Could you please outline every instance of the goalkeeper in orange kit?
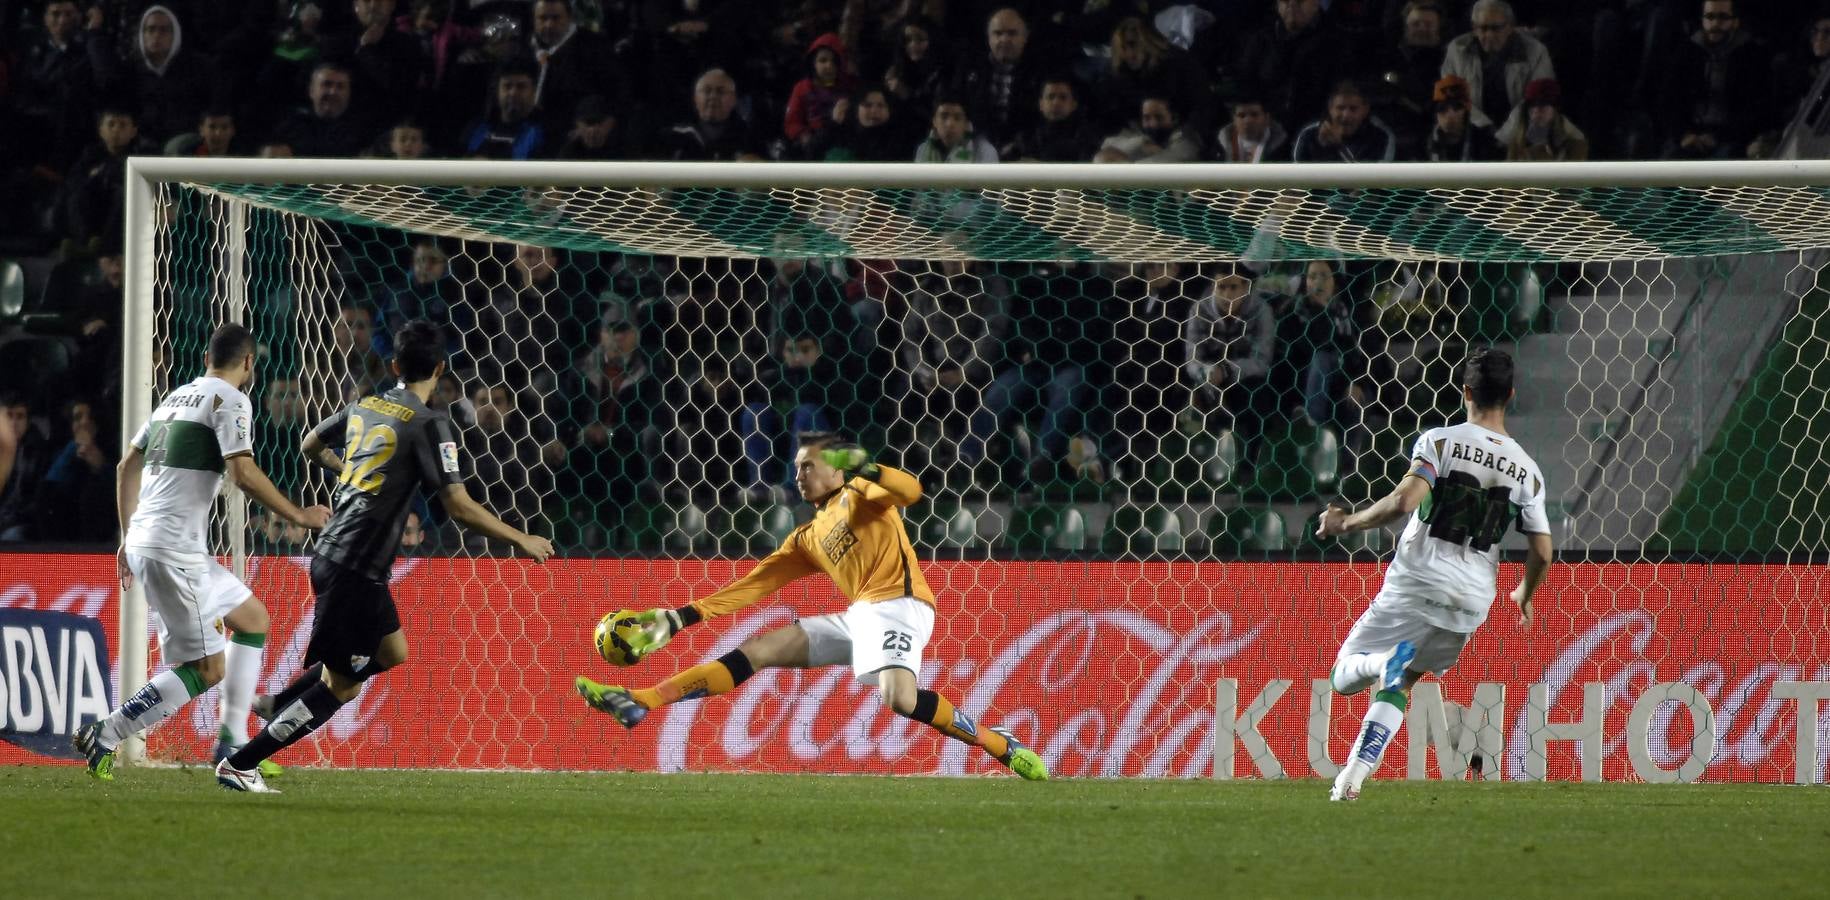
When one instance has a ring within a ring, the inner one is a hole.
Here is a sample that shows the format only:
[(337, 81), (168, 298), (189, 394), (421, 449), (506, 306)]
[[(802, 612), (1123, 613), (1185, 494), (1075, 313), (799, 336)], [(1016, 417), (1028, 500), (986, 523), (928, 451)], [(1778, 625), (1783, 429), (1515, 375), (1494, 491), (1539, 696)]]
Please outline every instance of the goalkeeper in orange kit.
[(863, 449), (825, 432), (802, 434), (795, 460), (795, 485), (816, 506), (816, 514), (746, 575), (710, 595), (678, 609), (651, 609), (638, 617), (646, 627), (629, 643), (635, 659), (665, 645), (680, 631), (713, 616), (731, 613), (757, 602), (793, 580), (824, 571), (852, 603), (844, 612), (812, 617), (750, 639), (719, 659), (686, 669), (649, 688), (632, 690), (577, 677), (576, 689), (592, 707), (610, 715), (628, 729), (638, 726), (650, 710), (672, 703), (730, 692), (760, 669), (772, 667), (809, 668), (850, 663), (858, 680), (878, 686), (883, 702), (897, 714), (923, 723), (953, 739), (977, 746), (1028, 781), (1048, 778), (1045, 762), (1004, 727), (981, 728), (943, 696), (919, 687), (918, 675), (935, 620), (935, 598), (919, 567), (898, 510), (920, 499), (921, 485), (907, 472), (874, 464)]

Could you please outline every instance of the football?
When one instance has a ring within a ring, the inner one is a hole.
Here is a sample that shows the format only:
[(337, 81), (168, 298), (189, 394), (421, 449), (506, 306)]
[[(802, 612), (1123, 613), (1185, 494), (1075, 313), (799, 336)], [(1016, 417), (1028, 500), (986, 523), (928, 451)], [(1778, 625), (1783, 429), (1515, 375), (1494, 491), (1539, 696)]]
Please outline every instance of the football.
[(595, 629), (594, 640), (598, 652), (605, 661), (616, 666), (629, 666), (637, 661), (628, 640), (641, 631), (642, 625), (636, 620), (636, 611), (624, 609), (609, 613), (601, 618)]

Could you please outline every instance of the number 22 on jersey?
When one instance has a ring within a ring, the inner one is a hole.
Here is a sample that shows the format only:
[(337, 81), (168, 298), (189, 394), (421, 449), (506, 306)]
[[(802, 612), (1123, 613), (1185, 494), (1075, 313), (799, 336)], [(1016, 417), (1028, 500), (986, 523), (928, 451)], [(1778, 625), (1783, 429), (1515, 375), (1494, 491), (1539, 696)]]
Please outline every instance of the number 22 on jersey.
[(379, 471), (395, 454), (399, 439), (394, 428), (383, 422), (367, 428), (360, 415), (350, 415), (346, 426), (345, 451), (345, 464), (338, 480), (340, 484), (368, 493), (375, 493), (385, 481), (385, 474)]

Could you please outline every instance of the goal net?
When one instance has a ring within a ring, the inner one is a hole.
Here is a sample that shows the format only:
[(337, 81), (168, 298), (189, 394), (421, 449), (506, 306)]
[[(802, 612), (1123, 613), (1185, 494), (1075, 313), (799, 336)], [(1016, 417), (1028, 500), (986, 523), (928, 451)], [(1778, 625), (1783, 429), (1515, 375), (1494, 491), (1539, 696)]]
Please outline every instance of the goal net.
[[(903, 514), (940, 608), (921, 679), (984, 724), (1008, 723), (1062, 775), (1262, 777), (1334, 775), (1367, 700), (1331, 696), (1325, 681), (1337, 646), (1378, 588), (1396, 529), (1319, 541), (1314, 519), (1329, 502), (1358, 507), (1393, 489), (1422, 430), (1461, 417), (1458, 367), (1473, 347), (1504, 347), (1519, 363), (1508, 428), (1543, 469), (1558, 561), (1527, 632), (1508, 603), (1522, 537), (1508, 534), (1499, 601), (1453, 671), (1419, 686), (1382, 776), (1780, 781), (1822, 779), (1830, 744), (1830, 622), (1824, 613), (1830, 324), (1823, 270), (1830, 229), (1830, 166), (1505, 166), (1201, 167), (525, 164), (136, 160), (132, 182), (128, 420), (140, 421), (162, 393), (200, 373), (204, 337), (221, 320), (246, 322), (261, 341), (254, 399), (257, 460), (290, 496), (325, 503), (331, 485), (296, 453), (299, 434), (339, 405), (389, 385), (390, 330), (417, 316), (445, 327), (452, 370), (433, 399), (460, 427), (468, 490), (512, 524), (553, 538), (561, 556), (538, 566), (453, 525), (435, 502), (416, 506), (393, 582), (414, 659), (383, 677), (289, 761), (343, 766), (986, 773), (997, 764), (893, 715), (845, 669), (760, 672), (731, 696), (669, 706), (627, 733), (572, 695), (573, 675), (647, 684), (799, 617), (843, 608), (830, 583), (812, 577), (731, 618), (694, 629), (635, 670), (607, 671), (589, 638), (605, 611), (680, 605), (732, 579), (809, 517), (788, 465), (802, 431), (839, 430), (923, 481), (924, 498)], [(223, 499), (215, 536), (274, 615), (263, 692), (295, 676), (311, 616), (307, 538), (233, 494)], [(153, 758), (200, 757), (217, 730), (212, 702), (150, 739)], [(144, 607), (123, 601), (122, 695), (148, 673)]]

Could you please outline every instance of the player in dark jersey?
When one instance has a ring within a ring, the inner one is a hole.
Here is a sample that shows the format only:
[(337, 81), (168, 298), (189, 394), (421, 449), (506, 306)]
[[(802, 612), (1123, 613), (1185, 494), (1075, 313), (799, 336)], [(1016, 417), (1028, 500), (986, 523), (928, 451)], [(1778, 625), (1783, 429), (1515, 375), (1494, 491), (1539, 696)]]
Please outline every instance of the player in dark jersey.
[(444, 338), (436, 325), (417, 319), (404, 325), (395, 336), (396, 357), (391, 364), (402, 383), (379, 395), (367, 397), (325, 420), (305, 436), (300, 448), (308, 459), (338, 474), (330, 520), (319, 537), (309, 573), (316, 598), (314, 622), (306, 652), (307, 673), (264, 705), (269, 721), (263, 732), (216, 767), (220, 785), (238, 791), (270, 792), (255, 770), (259, 762), (315, 731), (358, 694), (364, 681), (406, 661), (408, 648), (387, 580), (417, 488), (435, 494), (453, 519), (492, 538), (508, 542), (539, 562), (553, 554), (551, 542), (508, 526), (469, 496), (463, 485), (458, 444), (447, 416), (426, 406), (445, 367)]

